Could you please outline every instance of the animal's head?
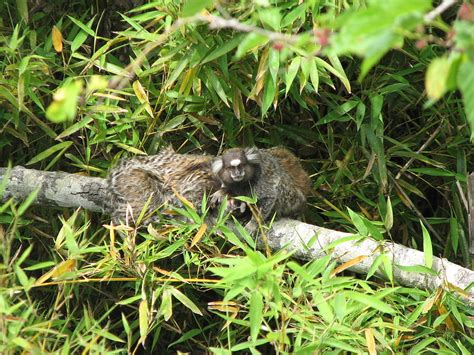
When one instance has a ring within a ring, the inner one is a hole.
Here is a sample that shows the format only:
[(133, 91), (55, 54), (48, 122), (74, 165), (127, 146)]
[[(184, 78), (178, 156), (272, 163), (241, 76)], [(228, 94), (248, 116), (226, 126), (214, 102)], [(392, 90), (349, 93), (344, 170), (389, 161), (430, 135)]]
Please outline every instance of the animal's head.
[(260, 154), (257, 148), (253, 147), (251, 148), (234, 148), (227, 150), (220, 156), (214, 159), (212, 166), (212, 170), (215, 175), (219, 177), (219, 178), (225, 186), (233, 185), (247, 182), (253, 179), (259, 168), (261, 163), (261, 159)]

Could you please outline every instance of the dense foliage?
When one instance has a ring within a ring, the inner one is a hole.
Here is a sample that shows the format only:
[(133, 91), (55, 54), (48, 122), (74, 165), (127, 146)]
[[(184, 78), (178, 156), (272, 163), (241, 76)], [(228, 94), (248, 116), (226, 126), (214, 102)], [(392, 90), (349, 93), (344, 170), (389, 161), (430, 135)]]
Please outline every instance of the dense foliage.
[[(2, 167), (11, 164), (46, 170), (60, 170), (102, 177), (119, 158), (140, 154), (152, 154), (170, 144), (179, 151), (217, 153), (223, 148), (242, 145), (287, 146), (301, 158), (312, 178), (314, 192), (305, 217), (309, 223), (390, 239), (420, 250), (432, 243), (433, 253), (469, 267), (467, 212), (465, 202), (466, 175), (473, 170), (472, 140), (474, 128), (474, 5), (468, 1), (442, 1), (452, 6), (435, 13), (429, 0), (280, 1), (261, 0), (236, 2), (163, 0), (157, 1), (46, 1), (8, 0), (0, 4), (0, 152)], [(193, 223), (167, 221), (144, 230), (110, 228), (106, 217), (84, 211), (48, 210), (9, 200), (0, 207), (0, 353), (167, 351), (260, 352), (308, 353), (332, 350), (354, 352), (402, 352), (473, 353), (473, 311), (443, 289), (432, 292), (403, 288), (376, 279), (337, 274), (336, 263), (328, 257), (302, 264), (283, 251), (270, 256), (256, 250), (250, 237), (245, 244), (222, 221), (211, 227), (202, 222), (205, 211), (181, 210)], [(390, 278), (391, 260), (380, 260), (378, 265)]]

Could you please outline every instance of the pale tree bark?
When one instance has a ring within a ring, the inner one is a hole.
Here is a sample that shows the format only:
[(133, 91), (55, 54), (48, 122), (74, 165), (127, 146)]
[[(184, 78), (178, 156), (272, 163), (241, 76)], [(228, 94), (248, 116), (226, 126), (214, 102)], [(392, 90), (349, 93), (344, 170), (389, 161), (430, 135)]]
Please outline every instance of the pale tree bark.
[[(275, 222), (266, 236), (268, 248), (275, 251), (285, 248), (293, 251), (295, 257), (304, 260), (310, 260), (322, 257), (328, 254), (339, 263), (356, 262), (347, 269), (366, 275), (375, 260), (382, 252), (392, 261), (394, 281), (402, 285), (432, 290), (442, 287), (452, 289), (451, 285), (461, 289), (466, 289), (474, 280), (474, 272), (441, 258), (434, 257), (432, 268), (438, 275), (404, 271), (398, 266), (409, 266), (424, 265), (424, 253), (389, 241), (378, 242), (370, 238), (365, 238), (359, 241), (351, 240), (351, 234), (320, 227), (294, 220), (284, 219)], [(106, 205), (106, 188), (105, 179), (89, 177), (61, 172), (47, 172), (24, 168), (18, 166), (9, 171), (8, 180), (2, 199), (13, 198), (19, 200), (25, 199), (34, 189), (40, 189), (36, 203), (46, 206), (71, 207), (75, 208), (79, 207), (96, 212), (103, 212)], [(459, 296), (462, 301), (468, 304), (474, 305), (474, 287)], [(4, 179), (7, 172), (6, 168), (0, 168), (0, 180)], [(342, 238), (348, 238), (345, 242), (335, 243), (331, 249), (327, 250), (328, 246)], [(385, 277), (382, 272), (378, 270), (377, 276)]]

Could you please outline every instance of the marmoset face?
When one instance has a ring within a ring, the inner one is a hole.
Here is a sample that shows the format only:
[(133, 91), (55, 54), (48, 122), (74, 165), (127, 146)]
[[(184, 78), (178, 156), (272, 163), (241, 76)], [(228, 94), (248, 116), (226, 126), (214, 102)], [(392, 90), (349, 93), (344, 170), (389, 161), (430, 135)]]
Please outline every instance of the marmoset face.
[(213, 172), (217, 175), (225, 186), (233, 185), (250, 181), (253, 178), (260, 163), (260, 157), (257, 149), (253, 148), (242, 149), (240, 148), (233, 148), (235, 149), (230, 149), (224, 152), (222, 156), (215, 159), (212, 165)]

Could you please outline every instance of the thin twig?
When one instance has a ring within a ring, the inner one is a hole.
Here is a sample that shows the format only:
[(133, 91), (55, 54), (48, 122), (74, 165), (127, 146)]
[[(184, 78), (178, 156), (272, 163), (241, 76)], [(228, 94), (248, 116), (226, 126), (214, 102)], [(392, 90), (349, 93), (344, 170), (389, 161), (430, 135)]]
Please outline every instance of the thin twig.
[[(419, 154), (425, 150), (426, 148), (438, 134), (443, 126), (443, 124), (440, 124), (437, 128), (430, 136), (427, 140), (416, 152), (416, 154)], [(414, 161), (416, 157), (411, 157), (408, 161), (400, 170), (397, 174), (395, 178), (397, 181), (402, 175)]]
[(432, 22), (436, 17), (440, 15), (450, 7), (455, 4), (458, 0), (443, 0), (440, 4), (440, 5), (435, 8), (427, 14), (426, 14), (424, 18), (425, 22)]
[(389, 175), (390, 178), (397, 189), (409, 205), (408, 207), (418, 216), (427, 227), (435, 238), (441, 243), (445, 241), (437, 232), (428, 222), (421, 212), (419, 211), (413, 202), (410, 198), (405, 192), (399, 184), (396, 179)]

